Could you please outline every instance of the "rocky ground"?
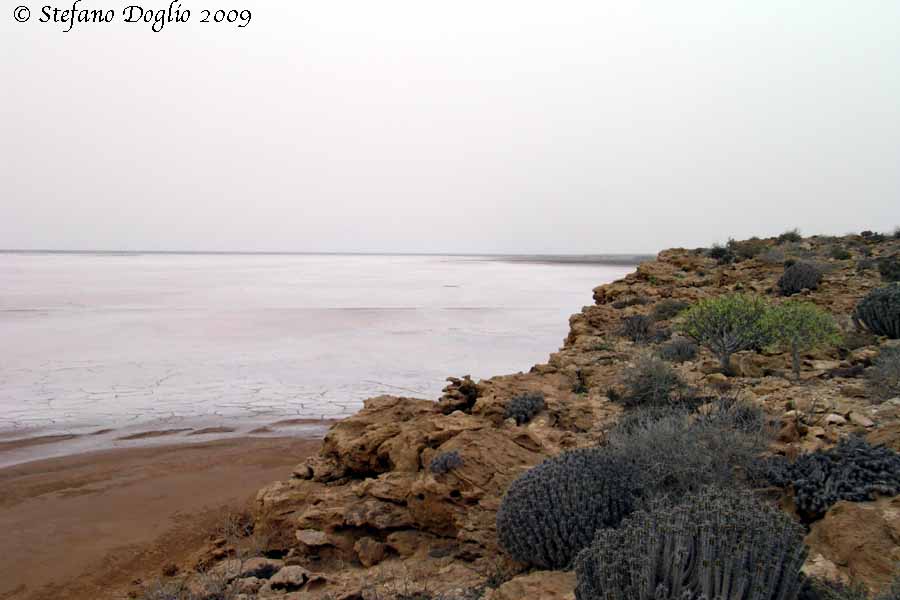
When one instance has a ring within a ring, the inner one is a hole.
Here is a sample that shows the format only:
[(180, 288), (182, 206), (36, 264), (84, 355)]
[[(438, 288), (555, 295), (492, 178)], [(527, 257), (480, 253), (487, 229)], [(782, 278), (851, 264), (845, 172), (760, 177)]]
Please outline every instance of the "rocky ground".
[[(253, 520), (240, 535), (218, 537), (178, 571), (192, 573), (186, 584), (193, 591), (229, 588), (236, 598), (331, 598), (344, 600), (386, 598), (485, 598), (492, 600), (531, 598), (574, 598), (573, 572), (531, 572), (505, 558), (498, 545), (494, 518), (508, 485), (527, 469), (564, 450), (598, 444), (624, 409), (610, 398), (621, 383), (621, 371), (658, 342), (635, 343), (621, 335), (623, 316), (648, 315), (665, 299), (694, 301), (732, 291), (752, 292), (780, 302), (774, 290), (788, 257), (816, 262), (825, 272), (820, 286), (801, 295), (834, 315), (845, 334), (841, 344), (803, 357), (802, 381), (792, 380), (788, 354), (741, 352), (732, 359), (733, 375), (721, 374), (718, 361), (706, 351), (675, 368), (700, 396), (734, 395), (762, 406), (780, 428), (770, 452), (790, 456), (831, 446), (852, 433), (900, 451), (900, 398), (877, 400), (865, 383), (865, 374), (881, 347), (895, 343), (856, 331), (850, 316), (859, 298), (883, 283), (877, 269), (859, 268), (859, 262), (900, 253), (900, 239), (849, 235), (843, 238), (812, 237), (799, 241), (760, 240), (754, 257), (722, 265), (701, 250), (668, 249), (623, 279), (594, 289), (595, 304), (572, 316), (565, 346), (531, 371), (475, 382), (467, 378), (452, 379), (439, 401), (387, 396), (371, 398), (359, 413), (332, 426), (319, 453), (296, 467), (291, 479), (270, 484), (258, 493)], [(859, 581), (874, 589), (889, 582), (900, 559), (900, 496), (859, 503), (840, 502), (809, 527), (807, 571), (822, 578)], [(526, 425), (505, 416), (508, 400), (525, 392), (542, 392), (546, 407)], [(451, 469), (431, 468), (434, 457), (455, 451), (461, 460)], [(671, 323), (664, 319), (655, 324), (663, 339)], [(791, 509), (790, 496), (779, 498), (786, 511)], [(836, 246), (849, 252), (838, 259)]]

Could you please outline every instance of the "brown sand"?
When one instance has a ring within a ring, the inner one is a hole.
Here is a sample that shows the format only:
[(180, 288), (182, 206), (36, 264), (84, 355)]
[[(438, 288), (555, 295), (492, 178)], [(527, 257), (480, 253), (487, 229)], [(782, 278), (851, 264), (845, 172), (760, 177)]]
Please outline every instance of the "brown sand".
[(182, 560), (201, 548), (227, 511), (243, 509), (262, 485), (287, 477), (292, 467), (320, 447), (320, 439), (286, 438), (240, 438), (185, 445), (110, 450), (37, 461), (0, 470), (0, 600), (99, 600), (122, 597), (136, 580), (157, 577), (164, 565)]

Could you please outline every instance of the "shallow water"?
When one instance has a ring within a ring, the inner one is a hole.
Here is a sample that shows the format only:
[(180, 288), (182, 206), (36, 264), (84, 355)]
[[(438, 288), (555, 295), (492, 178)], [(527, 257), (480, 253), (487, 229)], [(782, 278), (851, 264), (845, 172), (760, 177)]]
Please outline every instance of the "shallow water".
[(621, 277), (634, 267), (544, 262), (513, 262), (491, 258), (439, 256), (120, 254), (9, 254), (0, 254), (0, 340), (0, 438), (164, 426), (268, 422), (282, 418), (337, 418), (354, 413), (368, 396), (390, 394), (437, 398), (448, 375), (470, 374), (477, 378), (529, 369), (559, 347), (568, 330), (568, 316), (591, 302), (592, 287)]

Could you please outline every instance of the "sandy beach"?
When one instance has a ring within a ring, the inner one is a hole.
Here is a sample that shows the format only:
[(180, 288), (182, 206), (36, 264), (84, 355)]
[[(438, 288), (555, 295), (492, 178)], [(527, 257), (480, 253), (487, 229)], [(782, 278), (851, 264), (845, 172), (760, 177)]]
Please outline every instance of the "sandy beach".
[(291, 468), (319, 447), (320, 439), (294, 437), (244, 438), (195, 443), (101, 451), (36, 461), (0, 470), (0, 556), (6, 557), (0, 566), (0, 600), (100, 600), (125, 597), (138, 580), (157, 577), (165, 564), (181, 561), (200, 548), (228, 512), (244, 509), (261, 486), (289, 475)]

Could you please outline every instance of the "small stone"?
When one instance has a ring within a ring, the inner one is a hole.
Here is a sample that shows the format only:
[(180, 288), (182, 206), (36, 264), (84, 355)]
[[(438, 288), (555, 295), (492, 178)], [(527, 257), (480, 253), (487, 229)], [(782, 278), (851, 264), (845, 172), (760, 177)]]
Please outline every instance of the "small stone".
[(821, 427), (816, 426), (814, 427), (810, 427), (808, 433), (809, 436), (819, 438), (825, 437), (826, 433), (825, 429)]
[(297, 591), (306, 583), (310, 576), (310, 574), (304, 567), (291, 565), (285, 567), (269, 579), (268, 587), (273, 590)]
[(800, 433), (797, 428), (796, 423), (792, 422), (789, 422), (782, 427), (777, 436), (778, 441), (785, 443), (793, 443), (800, 439)]
[(296, 531), (295, 536), (298, 541), (309, 547), (313, 547), (331, 545), (331, 543), (324, 532), (312, 529), (303, 529)]
[(872, 420), (857, 412), (850, 412), (848, 416), (850, 422), (856, 425), (861, 427), (870, 428), (874, 426), (874, 422)]
[(386, 545), (369, 537), (363, 537), (355, 543), (354, 548), (361, 563), (365, 567), (371, 567), (379, 563), (385, 558), (386, 552)]
[(846, 424), (847, 420), (843, 416), (833, 413), (826, 416), (825, 421), (827, 424), (834, 425), (842, 425)]

